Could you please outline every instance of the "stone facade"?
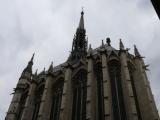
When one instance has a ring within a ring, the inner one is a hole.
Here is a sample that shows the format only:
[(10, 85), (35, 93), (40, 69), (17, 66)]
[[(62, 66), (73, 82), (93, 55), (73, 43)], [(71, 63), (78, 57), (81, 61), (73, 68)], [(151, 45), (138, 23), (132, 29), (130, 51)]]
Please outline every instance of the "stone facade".
[(53, 62), (50, 66), (48, 70), (44, 70), (40, 73), (32, 74), (32, 69), (34, 54), (33, 56), (24, 70), (18, 82), (17, 86), (14, 91), (13, 98), (10, 105), (5, 119), (8, 120), (160, 120), (153, 96), (151, 90), (149, 82), (146, 74), (147, 66), (144, 62), (142, 57), (138, 51), (138, 49), (134, 46), (135, 55), (130, 54), (128, 49), (125, 48), (121, 40), (119, 44), (120, 45), (119, 50), (117, 50), (111, 46), (109, 37), (106, 40), (105, 44), (102, 40), (102, 45), (95, 49), (91, 49), (91, 44), (87, 50), (88, 42), (85, 35), (86, 31), (84, 25), (83, 11), (82, 10), (80, 22), (75, 36), (73, 40), (72, 51), (67, 61), (57, 66), (53, 67)]

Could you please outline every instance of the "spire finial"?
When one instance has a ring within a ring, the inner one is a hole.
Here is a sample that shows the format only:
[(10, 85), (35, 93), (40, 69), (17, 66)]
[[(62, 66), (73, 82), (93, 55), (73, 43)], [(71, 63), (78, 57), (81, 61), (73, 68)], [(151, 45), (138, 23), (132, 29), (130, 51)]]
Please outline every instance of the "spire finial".
[(78, 26), (79, 29), (84, 29), (84, 17), (83, 19), (84, 12), (82, 7), (82, 9), (81, 16), (79, 24), (79, 28)]
[(81, 16), (82, 15), (84, 14), (84, 7), (82, 6)]

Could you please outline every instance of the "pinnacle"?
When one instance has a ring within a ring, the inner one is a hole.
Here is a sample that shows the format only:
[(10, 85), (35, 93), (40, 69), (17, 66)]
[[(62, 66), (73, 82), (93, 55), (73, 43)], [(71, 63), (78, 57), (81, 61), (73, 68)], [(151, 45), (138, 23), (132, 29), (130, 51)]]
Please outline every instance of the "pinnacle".
[(52, 72), (53, 70), (53, 61), (52, 61), (50, 66), (48, 70), (48, 72)]
[(124, 46), (122, 40), (120, 38), (120, 44), (119, 42), (120, 46), (119, 45), (120, 49), (120, 50), (124, 50)]
[(141, 56), (135, 44), (134, 46), (134, 50), (135, 56)]

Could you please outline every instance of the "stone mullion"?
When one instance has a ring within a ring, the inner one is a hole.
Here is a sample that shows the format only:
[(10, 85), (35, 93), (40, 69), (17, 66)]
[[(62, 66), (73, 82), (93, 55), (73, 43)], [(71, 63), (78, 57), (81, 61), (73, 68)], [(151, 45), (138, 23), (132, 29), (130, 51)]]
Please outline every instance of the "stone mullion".
[(113, 120), (112, 107), (112, 101), (111, 90), (111, 86), (109, 74), (107, 61), (107, 57), (106, 56), (103, 52), (102, 57), (102, 66), (103, 80), (103, 90), (104, 94), (103, 92), (104, 96), (104, 106), (105, 120)]
[(42, 97), (39, 111), (38, 116), (38, 120), (49, 120), (50, 119), (50, 115), (52, 103), (52, 83), (53, 77), (49, 75), (46, 80), (46, 81)]
[(96, 82), (94, 78), (93, 63), (93, 61), (91, 57), (89, 58), (88, 59), (88, 67), (87, 82), (87, 97), (86, 112), (86, 119), (89, 120), (96, 120), (96, 102), (95, 91), (96, 93), (95, 88), (95, 84)]
[(34, 101), (35, 102), (34, 100), (36, 99), (34, 99), (35, 97), (36, 83), (33, 82), (31, 85), (31, 87), (30, 87), (28, 95), (26, 101), (24, 110), (22, 115), (22, 119), (20, 120), (31, 120), (33, 116), (34, 109), (35, 105)]
[(72, 69), (70, 67), (72, 66), (67, 66), (65, 73), (64, 83), (63, 90), (61, 105), (60, 112), (60, 120), (71, 120), (72, 108), (72, 94), (71, 81), (72, 73)]
[(121, 81), (122, 79), (121, 83), (122, 82), (123, 93), (125, 105), (126, 110), (127, 114), (128, 120), (138, 120), (138, 117), (136, 108), (135, 101), (133, 93), (131, 81), (128, 68), (127, 62), (127, 58), (126, 54), (128, 54), (122, 51), (120, 55), (121, 67), (121, 76), (122, 74), (121, 79), (122, 77)]

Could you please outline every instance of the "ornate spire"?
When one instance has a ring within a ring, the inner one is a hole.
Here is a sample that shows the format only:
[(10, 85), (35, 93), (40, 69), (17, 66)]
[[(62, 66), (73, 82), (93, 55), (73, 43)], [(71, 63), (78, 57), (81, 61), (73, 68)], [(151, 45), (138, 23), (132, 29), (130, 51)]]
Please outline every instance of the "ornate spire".
[(140, 57), (141, 56), (135, 44), (134, 47), (134, 52), (136, 57)]
[(84, 25), (84, 13), (82, 9), (80, 20), (79, 25), (77, 29), (76, 34), (74, 37), (72, 45), (72, 49), (71, 54), (69, 58), (69, 60), (76, 61), (81, 59), (86, 56), (87, 52), (87, 43), (88, 43), (86, 39), (86, 31)]
[(121, 39), (120, 38), (120, 43), (119, 44), (120, 50), (124, 50), (125, 49), (123, 43)]

